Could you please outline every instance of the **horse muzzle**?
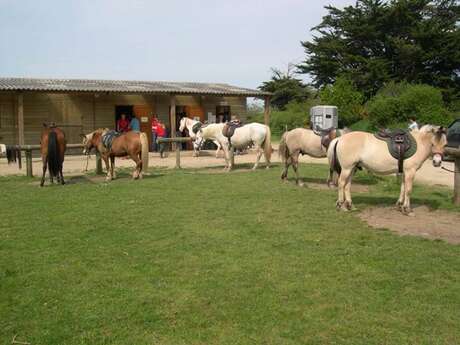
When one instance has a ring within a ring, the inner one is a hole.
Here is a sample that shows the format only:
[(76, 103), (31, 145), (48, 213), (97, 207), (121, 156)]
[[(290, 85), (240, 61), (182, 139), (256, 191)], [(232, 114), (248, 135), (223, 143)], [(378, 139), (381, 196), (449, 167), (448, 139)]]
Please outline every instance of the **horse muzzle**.
[(434, 167), (440, 167), (442, 163), (443, 158), (442, 154), (438, 153), (434, 153), (433, 156), (432, 162)]

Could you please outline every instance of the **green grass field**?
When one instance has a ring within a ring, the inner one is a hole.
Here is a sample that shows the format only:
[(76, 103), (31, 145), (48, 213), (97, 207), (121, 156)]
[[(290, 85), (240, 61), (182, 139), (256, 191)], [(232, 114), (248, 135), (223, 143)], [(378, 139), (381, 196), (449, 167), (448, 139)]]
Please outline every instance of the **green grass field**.
[[(0, 178), (1, 229), (0, 234), (0, 344), (10, 344), (13, 338), (35, 344), (302, 344), (460, 344), (460, 246), (413, 237), (401, 237), (389, 232), (370, 228), (353, 213), (340, 213), (335, 210), (336, 192), (297, 187), (279, 182), (280, 167), (269, 170), (221, 174), (208, 171), (158, 171), (141, 181), (131, 181), (125, 175), (109, 184), (74, 178), (68, 185), (39, 188), (36, 183), (21, 177)], [(372, 193), (355, 194), (356, 206), (361, 209), (369, 205), (394, 203), (399, 190), (393, 179), (378, 179), (361, 174), (356, 180), (369, 185)], [(430, 189), (417, 186), (412, 201), (460, 212), (450, 205), (450, 193), (443, 189)], [(323, 181), (326, 174), (325, 166), (302, 166), (301, 173), (312, 181)]]

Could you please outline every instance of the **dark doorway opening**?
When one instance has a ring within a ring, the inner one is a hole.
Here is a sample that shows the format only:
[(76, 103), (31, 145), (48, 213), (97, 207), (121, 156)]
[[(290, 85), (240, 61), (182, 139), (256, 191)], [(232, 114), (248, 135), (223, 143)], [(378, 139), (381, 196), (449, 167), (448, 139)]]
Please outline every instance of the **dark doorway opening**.
[(117, 121), (120, 119), (121, 115), (121, 114), (125, 114), (127, 119), (130, 121), (134, 115), (133, 106), (134, 105), (117, 105), (119, 106), (115, 106), (115, 125), (114, 127), (116, 128)]
[(231, 120), (231, 117), (230, 106), (217, 106), (216, 109), (216, 122), (218, 123), (227, 122)]

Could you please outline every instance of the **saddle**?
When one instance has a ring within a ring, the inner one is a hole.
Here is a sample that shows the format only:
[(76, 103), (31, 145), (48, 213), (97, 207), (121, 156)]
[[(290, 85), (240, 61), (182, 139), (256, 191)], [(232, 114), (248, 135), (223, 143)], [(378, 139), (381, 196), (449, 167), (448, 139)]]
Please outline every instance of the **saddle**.
[(321, 129), (317, 127), (314, 131), (315, 134), (321, 137), (321, 145), (327, 149), (331, 142), (331, 141), (337, 137), (337, 132), (334, 127), (331, 127), (327, 129)]
[(409, 158), (415, 153), (417, 149), (417, 145), (416, 141), (412, 135), (408, 132), (406, 130), (400, 129), (391, 130), (387, 129), (383, 129), (376, 133), (375, 132), (375, 137), (386, 142), (390, 153), (392, 157), (398, 160), (398, 172), (401, 173), (403, 172), (403, 164), (404, 160)]
[(101, 137), (103, 145), (107, 148), (106, 149), (110, 151), (114, 139), (122, 135), (122, 133), (120, 133), (114, 130), (109, 130), (102, 134), (102, 137)]
[(230, 146), (231, 144), (231, 137), (233, 136), (236, 129), (243, 126), (240, 121), (231, 121), (226, 123), (225, 122), (224, 126), (222, 130), (222, 134), (226, 137), (228, 138), (229, 144)]
[(198, 122), (192, 126), (192, 132), (195, 134), (197, 134), (200, 129), (201, 129), (202, 125), (202, 123), (200, 122)]

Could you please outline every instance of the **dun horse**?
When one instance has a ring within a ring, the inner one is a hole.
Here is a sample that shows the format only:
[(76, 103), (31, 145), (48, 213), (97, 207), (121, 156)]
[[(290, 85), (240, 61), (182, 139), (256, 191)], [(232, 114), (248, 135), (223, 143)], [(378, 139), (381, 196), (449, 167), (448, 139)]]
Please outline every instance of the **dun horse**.
[(387, 143), (377, 138), (372, 134), (358, 131), (349, 133), (331, 142), (328, 151), (328, 158), (331, 169), (339, 174), (338, 185), (338, 199), (336, 205), (338, 209), (349, 210), (353, 209), (350, 191), (352, 176), (358, 165), (378, 174), (392, 174), (402, 170), (403, 175), (399, 198), (396, 204), (404, 214), (413, 215), (410, 204), (410, 196), (414, 179), (416, 172), (431, 155), (434, 167), (441, 167), (444, 148), (447, 142), (445, 128), (426, 125), (419, 130), (415, 130), (410, 133), (415, 141), (413, 145), (414, 151), (410, 157), (399, 161), (391, 155)]
[(321, 135), (316, 134), (312, 129), (296, 128), (283, 134), (279, 146), (279, 154), (281, 159), (284, 164), (284, 169), (280, 179), (286, 181), (289, 167), (292, 166), (296, 176), (296, 184), (302, 186), (303, 182), (299, 182), (299, 175), (298, 171), (299, 159), (300, 154), (306, 154), (312, 157), (317, 158), (327, 157), (327, 149), (331, 141), (342, 134), (349, 132), (349, 129), (340, 130), (332, 129)]
[(62, 171), (66, 147), (66, 140), (64, 132), (59, 128), (55, 127), (54, 124), (49, 126), (44, 123), (44, 129), (42, 130), (40, 143), (41, 147), (41, 153), (43, 165), (43, 171), (40, 186), (42, 187), (45, 182), (45, 175), (48, 167), (51, 184), (52, 183), (55, 176), (56, 180), (62, 184), (65, 184)]
[(89, 154), (93, 147), (100, 152), (102, 160), (104, 160), (107, 172), (107, 181), (116, 178), (114, 167), (115, 167), (115, 157), (121, 157), (128, 156), (136, 162), (136, 167), (133, 173), (133, 179), (142, 178), (143, 174), (142, 172), (147, 170), (148, 166), (149, 153), (148, 148), (148, 140), (145, 133), (137, 133), (132, 131), (118, 135), (115, 132), (108, 129), (99, 129), (87, 135), (82, 134), (84, 149), (84, 154)]

